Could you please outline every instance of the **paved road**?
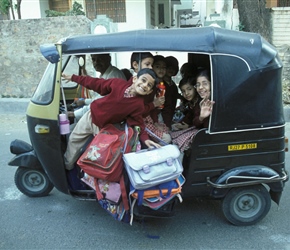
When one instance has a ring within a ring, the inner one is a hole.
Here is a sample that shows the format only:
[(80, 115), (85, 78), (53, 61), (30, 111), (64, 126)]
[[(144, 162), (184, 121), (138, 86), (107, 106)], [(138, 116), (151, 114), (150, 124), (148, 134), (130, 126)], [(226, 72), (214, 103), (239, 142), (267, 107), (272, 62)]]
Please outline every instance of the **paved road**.
[[(114, 221), (111, 217), (94, 202), (79, 201), (54, 189), (48, 197), (38, 198), (29, 198), (21, 194), (15, 187), (13, 177), (16, 169), (7, 165), (8, 160), (12, 157), (9, 151), (9, 143), (16, 138), (29, 141), (26, 130), (25, 116), (20, 114), (2, 116), (0, 130), (1, 163), (0, 172), (1, 179), (0, 186), (0, 249), (142, 249), (235, 249), (239, 250), (252, 249), (275, 249), (283, 250), (290, 249), (290, 225), (289, 221), (290, 207), (290, 184), (287, 183), (279, 208), (274, 202), (267, 217), (256, 225), (247, 227), (237, 227), (229, 224), (224, 218), (221, 211), (219, 202), (203, 199), (193, 199), (185, 200), (181, 205), (177, 206), (175, 217), (170, 219), (156, 220), (148, 220), (143, 223), (135, 223), (131, 226)], [(287, 124), (287, 135), (290, 135), (290, 124)], [(288, 152), (286, 162), (290, 162)]]

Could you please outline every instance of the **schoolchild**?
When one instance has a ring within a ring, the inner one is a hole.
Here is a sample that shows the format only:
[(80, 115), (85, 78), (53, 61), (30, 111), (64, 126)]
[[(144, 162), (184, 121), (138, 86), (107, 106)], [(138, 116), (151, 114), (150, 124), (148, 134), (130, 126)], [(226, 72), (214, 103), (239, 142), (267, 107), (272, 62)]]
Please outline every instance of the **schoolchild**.
[[(131, 72), (133, 76), (137, 74), (141, 69), (147, 68), (152, 69), (152, 67), (154, 60), (154, 56), (149, 52), (133, 52), (130, 59), (131, 68)], [(162, 97), (156, 98), (156, 89), (155, 87), (151, 93), (151, 94), (144, 96), (145, 109), (144, 116), (145, 117), (150, 114), (151, 111), (156, 107), (163, 105), (165, 101), (165, 97)], [(132, 76), (130, 80), (134, 79), (132, 78)]]
[[(165, 93), (165, 99), (164, 106), (161, 110), (157, 107), (156, 107), (152, 110), (151, 110), (149, 114), (144, 115), (145, 124), (148, 129), (160, 138), (167, 143), (171, 143), (171, 138), (169, 134), (169, 131), (171, 127), (171, 122), (167, 124), (165, 122), (162, 113), (163, 112), (167, 115), (169, 106), (167, 100), (166, 95), (166, 90)], [(159, 82), (163, 82), (167, 91), (168, 85), (164, 79), (166, 72), (166, 62), (165, 58), (161, 55), (155, 55), (154, 58), (153, 69), (156, 74), (158, 78)], [(166, 115), (165, 118), (167, 118)]]
[(165, 124), (171, 129), (171, 126), (177, 103), (177, 100), (182, 98), (178, 92), (178, 89), (176, 84), (173, 80), (172, 78), (177, 75), (177, 74), (179, 70), (179, 65), (178, 61), (175, 57), (171, 56), (169, 56), (165, 58), (167, 67), (166, 69), (166, 73), (164, 77), (165, 82), (167, 83), (167, 87), (165, 95), (165, 108), (162, 112), (163, 119)]
[(126, 121), (129, 126), (138, 126), (141, 128), (140, 139), (147, 147), (160, 147), (160, 145), (150, 140), (147, 133), (145, 131), (145, 127), (142, 115), (144, 112), (144, 96), (151, 93), (156, 83), (156, 74), (150, 69), (143, 69), (138, 72), (137, 76), (133, 77), (132, 83), (125, 80), (116, 78), (108, 79), (94, 78), (87, 76), (67, 75), (63, 74), (62, 77), (67, 80), (76, 82), (87, 88), (95, 91), (104, 96), (104, 97), (93, 101), (90, 106), (90, 110), (84, 114), (70, 135), (65, 156), (66, 169), (72, 169), (76, 160), (79, 156), (79, 151), (91, 134), (97, 134), (101, 128), (108, 124), (120, 123), (126, 120)]
[(182, 152), (188, 149), (193, 138), (197, 131), (193, 123), (195, 116), (196, 111), (195, 110), (199, 104), (200, 99), (195, 88), (196, 80), (194, 77), (186, 77), (181, 79), (179, 86), (180, 89), (185, 101), (183, 103), (187, 110), (186, 114), (183, 119), (179, 122), (172, 125), (172, 132), (170, 133), (172, 138), (172, 143), (177, 145)]
[(180, 73), (182, 78), (189, 77), (191, 77), (196, 76), (197, 72), (197, 66), (193, 63), (187, 62), (183, 64), (180, 69)]
[[(172, 82), (170, 78), (166, 77), (167, 71), (167, 61), (169, 61), (170, 65), (171, 68), (172, 66), (172, 57), (168, 60), (164, 57), (160, 55), (158, 55), (154, 57), (153, 69), (157, 76), (159, 80), (159, 81), (163, 81), (165, 86), (165, 101), (164, 106), (163, 108), (158, 110), (155, 109), (155, 113), (152, 117), (155, 123), (156, 121), (156, 113), (159, 114), (159, 121), (163, 122), (166, 126), (169, 132), (171, 129), (172, 121), (174, 113), (176, 106), (178, 91), (176, 85)], [(175, 70), (174, 74), (176, 72), (178, 65), (175, 64)]]
[(207, 69), (203, 69), (197, 74), (195, 88), (201, 99), (200, 103), (199, 104), (195, 110), (195, 117), (193, 121), (193, 125), (197, 128), (199, 129), (204, 128), (208, 128), (209, 124), (209, 118), (212, 113), (212, 109), (215, 102), (211, 100), (211, 79), (209, 71)]
[(196, 96), (194, 89), (195, 89), (198, 95), (198, 99), (194, 97), (191, 102), (192, 110), (188, 112), (182, 123), (176, 124), (174, 128), (178, 131), (176, 131), (171, 133), (173, 143), (177, 145), (182, 152), (189, 148), (193, 138), (198, 130), (204, 128), (208, 128), (209, 124), (209, 118), (212, 113), (212, 109), (215, 102), (211, 100), (211, 80), (210, 75), (208, 70), (203, 69), (197, 74), (195, 84), (194, 83), (193, 78), (188, 78), (187, 84), (183, 85), (185, 80), (181, 80), (180, 87), (183, 95), (188, 101), (192, 98), (189, 96)]
[(131, 68), (131, 72), (133, 76), (137, 74), (138, 72), (139, 71), (144, 68), (148, 68), (152, 69), (152, 67), (154, 60), (154, 56), (149, 52), (133, 52), (130, 59)]
[[(196, 77), (198, 67), (193, 63), (189, 62), (187, 62), (181, 65), (180, 71), (181, 79), (187, 79), (191, 77)], [(178, 95), (178, 99), (180, 100), (178, 108), (177, 107), (175, 115), (173, 119), (173, 120), (178, 122), (180, 119), (180, 117), (184, 117), (188, 111), (187, 106), (186, 108), (187, 102), (183, 97), (182, 95)]]

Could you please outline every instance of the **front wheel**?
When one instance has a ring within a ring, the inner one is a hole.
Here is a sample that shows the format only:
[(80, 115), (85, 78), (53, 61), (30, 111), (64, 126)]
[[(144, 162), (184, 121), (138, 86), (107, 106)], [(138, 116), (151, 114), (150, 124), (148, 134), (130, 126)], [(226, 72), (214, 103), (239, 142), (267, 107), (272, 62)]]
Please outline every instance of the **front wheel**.
[(44, 171), (39, 169), (31, 169), (23, 167), (18, 167), (14, 177), (14, 180), (17, 187), (22, 193), (30, 197), (38, 197), (47, 196), (53, 188), (54, 187), (53, 185)]
[(263, 219), (269, 211), (271, 206), (271, 198), (269, 193), (266, 188), (262, 185), (253, 186), (236, 188), (231, 189), (223, 200), (222, 205), (222, 210), (224, 214), (228, 221), (235, 225), (239, 226), (243, 226), (252, 225)]

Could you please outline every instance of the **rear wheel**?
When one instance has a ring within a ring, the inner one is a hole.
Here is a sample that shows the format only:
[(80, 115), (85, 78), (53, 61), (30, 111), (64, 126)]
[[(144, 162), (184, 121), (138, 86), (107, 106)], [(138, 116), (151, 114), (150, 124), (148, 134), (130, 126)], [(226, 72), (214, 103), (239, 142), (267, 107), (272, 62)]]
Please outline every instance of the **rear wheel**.
[(53, 188), (54, 187), (48, 177), (43, 170), (37, 169), (31, 169), (23, 167), (19, 167), (16, 172), (14, 178), (15, 183), (18, 189), (24, 194), (30, 197), (38, 197), (47, 196)]
[(269, 211), (271, 206), (271, 198), (269, 193), (266, 188), (262, 185), (255, 186), (251, 186), (247, 187), (235, 188), (231, 189), (224, 199), (222, 203), (222, 210), (224, 214), (228, 221), (235, 225), (242, 226), (252, 225), (263, 219)]

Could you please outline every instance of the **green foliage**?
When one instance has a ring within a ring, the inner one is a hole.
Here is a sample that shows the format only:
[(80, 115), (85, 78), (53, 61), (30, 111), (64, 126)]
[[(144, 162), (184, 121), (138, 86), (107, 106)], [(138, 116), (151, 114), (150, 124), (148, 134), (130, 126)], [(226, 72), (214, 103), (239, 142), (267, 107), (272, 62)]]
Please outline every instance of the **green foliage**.
[(45, 10), (46, 17), (52, 17), (61, 16), (65, 16), (65, 12), (60, 12), (52, 10)]
[[(85, 15), (85, 13), (81, 10), (83, 9), (82, 5), (76, 2), (74, 2), (72, 10), (71, 10), (64, 12), (60, 12), (52, 10), (47, 10), (45, 11), (46, 15), (46, 17), (50, 17), (63, 16), (72, 16), (81, 15)], [(3, 0), (0, 0), (1, 1)]]
[(9, 13), (9, 9), (11, 5), (10, 6), (10, 1), (8, 0), (0, 0), (0, 13), (6, 15), (10, 14)]
[(85, 12), (82, 11), (83, 8), (82, 5), (76, 2), (74, 2), (73, 6), (73, 10), (72, 8), (71, 13), (74, 15), (85, 15)]
[(245, 28), (245, 27), (241, 22), (238, 26), (237, 24), (237, 27), (239, 31), (243, 31)]

